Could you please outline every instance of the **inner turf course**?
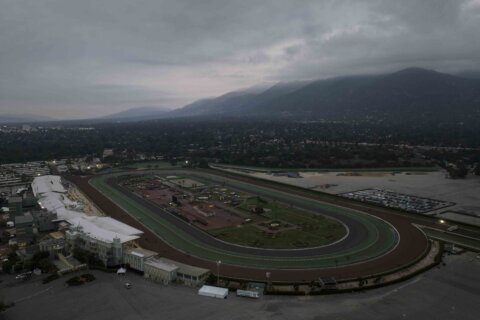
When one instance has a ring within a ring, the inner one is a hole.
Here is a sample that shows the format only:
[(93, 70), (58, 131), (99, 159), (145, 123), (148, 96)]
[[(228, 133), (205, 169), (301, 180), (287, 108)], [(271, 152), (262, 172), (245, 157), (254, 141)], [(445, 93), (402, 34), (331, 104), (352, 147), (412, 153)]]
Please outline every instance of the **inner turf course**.
[(116, 183), (119, 176), (135, 173), (120, 173), (96, 177), (90, 181), (92, 185), (171, 246), (184, 253), (205, 260), (215, 261), (220, 260), (226, 264), (256, 268), (273, 269), (305, 269), (324, 268), (348, 265), (377, 258), (390, 252), (397, 244), (399, 240), (398, 234), (392, 226), (375, 217), (348, 209), (325, 204), (306, 198), (291, 195), (281, 192), (200, 172), (180, 170), (168, 170), (167, 174), (189, 176), (218, 183), (227, 183), (228, 187), (242, 191), (254, 192), (259, 195), (291, 204), (299, 208), (337, 219), (348, 227), (349, 233), (345, 239), (331, 245), (322, 247), (291, 250), (277, 250), (243, 247), (220, 241), (195, 227), (187, 223), (147, 200), (140, 198)]

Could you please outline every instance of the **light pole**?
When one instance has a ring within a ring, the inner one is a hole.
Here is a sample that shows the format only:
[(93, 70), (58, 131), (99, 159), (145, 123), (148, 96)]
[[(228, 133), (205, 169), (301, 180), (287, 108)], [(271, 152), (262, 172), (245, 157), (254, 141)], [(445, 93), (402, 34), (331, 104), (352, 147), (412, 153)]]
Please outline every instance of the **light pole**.
[(216, 262), (217, 268), (217, 287), (219, 284), (219, 280), (220, 268), (221, 262), (222, 264), (221, 260), (219, 260)]
[(270, 286), (270, 282), (271, 272), (266, 272), (267, 284), (267, 291), (269, 290)]

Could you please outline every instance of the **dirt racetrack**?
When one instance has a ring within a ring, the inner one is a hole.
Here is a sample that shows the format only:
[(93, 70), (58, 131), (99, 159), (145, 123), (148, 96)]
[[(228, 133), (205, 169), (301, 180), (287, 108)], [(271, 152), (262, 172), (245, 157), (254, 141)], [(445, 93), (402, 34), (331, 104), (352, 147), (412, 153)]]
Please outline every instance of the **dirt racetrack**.
[[(388, 213), (381, 209), (372, 209), (368, 207), (368, 213), (385, 220), (394, 226), (400, 235), (400, 242), (394, 250), (376, 259), (355, 264), (334, 268), (312, 269), (289, 269), (267, 270), (222, 264), (220, 270), (221, 276), (230, 278), (266, 281), (266, 271), (271, 272), (271, 281), (296, 282), (308, 282), (322, 277), (333, 276), (338, 280), (362, 277), (387, 272), (393, 269), (412, 264), (425, 253), (428, 247), (428, 240), (420, 230), (413, 226), (407, 217)], [(91, 177), (70, 176), (66, 178), (77, 185), (103, 212), (112, 217), (143, 231), (144, 234), (138, 243), (144, 248), (158, 252), (162, 256), (185, 263), (209, 269), (216, 273), (216, 263), (212, 261), (206, 261), (179, 251), (162, 241), (152, 232), (93, 187), (88, 182)], [(350, 201), (342, 201), (342, 205), (357, 210), (366, 210), (363, 206)], [(311, 195), (300, 194), (313, 198)], [(256, 183), (250, 179), (249, 183)]]

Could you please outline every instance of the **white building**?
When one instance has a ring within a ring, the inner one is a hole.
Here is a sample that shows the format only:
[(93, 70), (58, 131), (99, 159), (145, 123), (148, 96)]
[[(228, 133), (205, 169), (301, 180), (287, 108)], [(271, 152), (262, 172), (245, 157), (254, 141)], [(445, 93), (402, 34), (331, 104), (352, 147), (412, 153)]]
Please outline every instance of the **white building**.
[(129, 267), (138, 271), (144, 271), (144, 264), (146, 260), (150, 258), (158, 255), (158, 253), (153, 251), (148, 250), (141, 248), (130, 248), (124, 251), (124, 257), (123, 262), (124, 264), (128, 264)]
[(66, 233), (66, 246), (68, 250), (79, 248), (95, 254), (106, 266), (111, 266), (123, 264), (123, 259), (124, 251), (133, 246), (133, 242), (141, 236), (143, 232), (110, 217), (89, 216), (80, 210), (83, 206), (67, 198), (67, 191), (61, 182), (61, 177), (49, 175), (35, 178), (32, 183), (32, 189), (41, 207), (47, 211), (56, 213), (59, 221), (66, 221), (70, 226)]
[(144, 266), (144, 276), (155, 281), (166, 283), (175, 281), (179, 283), (194, 287), (204, 283), (210, 273), (210, 270), (185, 264), (162, 257), (163, 258), (151, 258), (145, 261)]
[(145, 262), (144, 267), (144, 277), (152, 280), (156, 282), (160, 282), (164, 284), (168, 284), (172, 282), (176, 279), (177, 275), (176, 271), (180, 268), (175, 264), (171, 263), (160, 258), (150, 258)]
[(79, 215), (77, 212), (73, 212), (75, 216), (65, 219), (71, 224), (70, 229), (65, 233), (68, 247), (71, 250), (78, 248), (94, 253), (106, 266), (116, 266), (124, 263), (123, 259), (124, 251), (133, 246), (133, 241), (140, 238), (140, 236), (144, 232), (120, 222), (110, 217), (105, 217), (87, 216), (84, 214)]

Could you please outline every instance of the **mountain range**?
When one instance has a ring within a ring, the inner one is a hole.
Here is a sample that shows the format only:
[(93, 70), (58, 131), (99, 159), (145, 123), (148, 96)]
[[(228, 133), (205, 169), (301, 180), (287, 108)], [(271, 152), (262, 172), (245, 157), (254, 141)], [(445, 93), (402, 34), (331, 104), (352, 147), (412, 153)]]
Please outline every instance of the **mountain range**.
[(116, 113), (105, 116), (100, 120), (105, 120), (122, 121), (126, 120), (131, 121), (137, 121), (153, 119), (160, 118), (171, 110), (163, 107), (159, 107), (145, 106), (143, 107), (138, 107), (129, 109)]
[[(88, 119), (91, 123), (139, 121), (163, 118), (192, 117), (229, 117), (280, 118), (297, 120), (328, 121), (356, 121), (378, 123), (476, 123), (480, 124), (480, 79), (477, 72), (465, 72), (454, 75), (418, 68), (408, 68), (396, 72), (378, 75), (348, 76), (312, 81), (283, 82), (270, 86), (258, 86), (231, 92), (217, 97), (199, 100), (178, 109), (172, 110), (156, 107), (138, 107), (96, 119)], [(0, 116), (0, 123), (48, 121), (53, 120), (46, 117), (22, 116), (9, 115), (4, 117)]]
[(279, 117), (297, 119), (342, 121), (406, 122), (418, 121), (461, 122), (474, 119), (480, 120), (480, 79), (456, 76), (418, 68), (409, 68), (396, 72), (382, 75), (350, 76), (307, 82), (280, 83), (262, 92), (254, 94), (247, 92), (231, 92), (216, 98), (197, 101), (182, 108), (170, 112), (167, 116), (232, 116)]

